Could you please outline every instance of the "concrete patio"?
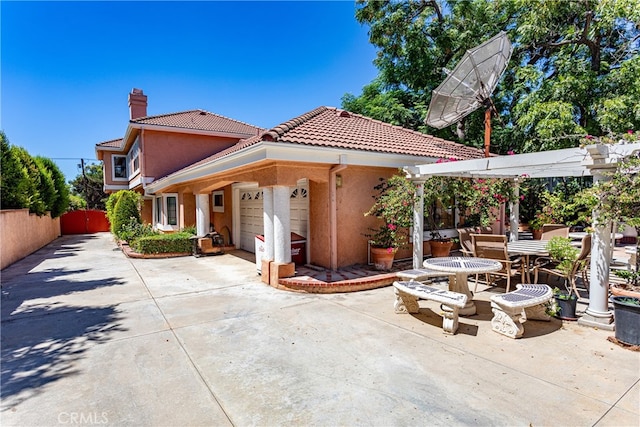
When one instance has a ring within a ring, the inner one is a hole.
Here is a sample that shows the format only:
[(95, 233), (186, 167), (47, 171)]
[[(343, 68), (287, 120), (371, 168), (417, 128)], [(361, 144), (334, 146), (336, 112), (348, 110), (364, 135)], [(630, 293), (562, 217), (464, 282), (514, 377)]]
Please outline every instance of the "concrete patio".
[(199, 258), (131, 259), (124, 256), (108, 233), (95, 235), (66, 236), (2, 271), (2, 344), (1, 425), (8, 426), (79, 424), (172, 426), (219, 425), (327, 425), (506, 425), (637, 426), (640, 422), (640, 353), (617, 346), (606, 339), (614, 333), (553, 319), (549, 322), (527, 321), (523, 338), (515, 341), (491, 331), (489, 297), (502, 289), (481, 287), (475, 297), (478, 315), (461, 318), (457, 335), (443, 335), (439, 305), (422, 301), (419, 315), (393, 313), (393, 287), (351, 293), (311, 294), (277, 290), (262, 283), (251, 260), (242, 252)]

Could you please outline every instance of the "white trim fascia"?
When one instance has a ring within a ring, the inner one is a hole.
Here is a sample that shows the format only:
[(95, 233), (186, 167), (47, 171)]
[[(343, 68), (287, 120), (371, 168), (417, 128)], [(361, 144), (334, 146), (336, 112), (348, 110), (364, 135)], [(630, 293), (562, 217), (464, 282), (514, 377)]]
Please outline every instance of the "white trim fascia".
[(105, 184), (104, 183), (103, 188), (106, 192), (107, 190), (112, 191), (127, 190), (129, 189), (128, 185), (117, 185)]
[(129, 189), (132, 189), (143, 184), (143, 182), (142, 178), (140, 174), (138, 174), (135, 178), (129, 181)]
[(269, 142), (262, 142), (187, 170), (180, 171), (147, 186), (148, 191), (152, 193), (157, 192), (170, 185), (175, 185), (188, 181), (202, 179), (214, 174), (264, 160), (283, 161), (291, 161), (305, 163), (338, 164), (394, 168), (401, 168), (408, 165), (416, 165), (430, 161), (435, 161), (437, 157), (403, 155), (347, 149), (340, 149), (315, 146), (288, 144)]
[(588, 156), (587, 150), (578, 147), (565, 149), (505, 156), (500, 156), (478, 159), (419, 165), (415, 167), (407, 167), (406, 170), (414, 177), (427, 177), (437, 175), (486, 178), (516, 178), (520, 177), (539, 178), (566, 176), (590, 176), (591, 174), (583, 163)]

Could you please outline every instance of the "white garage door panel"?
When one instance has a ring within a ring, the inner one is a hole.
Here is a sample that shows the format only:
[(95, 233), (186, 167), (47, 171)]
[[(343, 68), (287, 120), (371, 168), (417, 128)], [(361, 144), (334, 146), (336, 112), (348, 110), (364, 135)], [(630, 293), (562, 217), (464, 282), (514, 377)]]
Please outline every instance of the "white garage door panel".
[[(256, 189), (240, 190), (240, 245), (241, 249), (254, 253), (255, 251), (255, 236), (263, 234), (263, 195), (262, 190)], [(291, 189), (290, 225), (291, 231), (305, 237), (307, 236), (308, 218), (308, 185), (307, 183)]]

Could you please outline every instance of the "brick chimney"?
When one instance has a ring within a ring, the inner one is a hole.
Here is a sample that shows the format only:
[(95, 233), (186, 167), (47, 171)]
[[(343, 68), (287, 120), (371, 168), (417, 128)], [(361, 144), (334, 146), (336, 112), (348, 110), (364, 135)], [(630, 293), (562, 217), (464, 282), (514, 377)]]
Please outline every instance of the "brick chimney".
[(143, 94), (142, 89), (133, 88), (128, 98), (128, 102), (130, 110), (130, 119), (133, 120), (138, 118), (147, 116), (147, 96)]

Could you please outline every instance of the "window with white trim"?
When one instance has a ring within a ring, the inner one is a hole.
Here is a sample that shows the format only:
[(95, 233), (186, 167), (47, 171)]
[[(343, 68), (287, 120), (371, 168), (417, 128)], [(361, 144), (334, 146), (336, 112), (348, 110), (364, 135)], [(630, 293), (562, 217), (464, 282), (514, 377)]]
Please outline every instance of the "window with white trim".
[(112, 177), (114, 181), (124, 181), (128, 180), (127, 165), (127, 157), (119, 155), (112, 155)]
[(176, 230), (178, 227), (178, 195), (174, 193), (175, 194), (164, 194), (155, 198), (154, 209), (155, 210), (154, 215), (156, 228), (162, 230)]
[(220, 190), (221, 191), (213, 191), (212, 194), (212, 211), (215, 212), (224, 212), (224, 191)]
[(139, 141), (138, 137), (129, 152), (127, 156), (127, 163), (130, 171), (129, 175), (131, 176), (136, 175), (139, 171), (140, 167), (139, 154), (140, 154)]

